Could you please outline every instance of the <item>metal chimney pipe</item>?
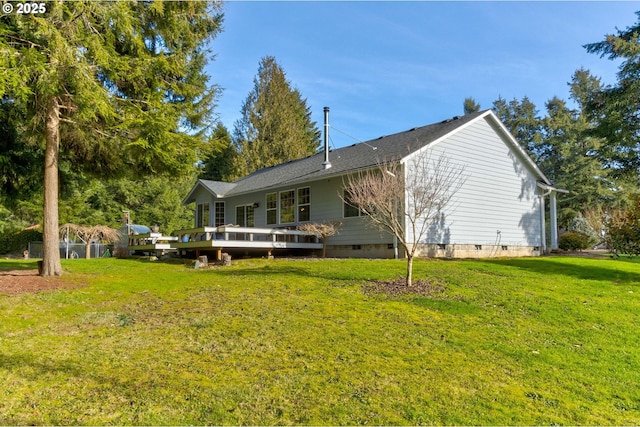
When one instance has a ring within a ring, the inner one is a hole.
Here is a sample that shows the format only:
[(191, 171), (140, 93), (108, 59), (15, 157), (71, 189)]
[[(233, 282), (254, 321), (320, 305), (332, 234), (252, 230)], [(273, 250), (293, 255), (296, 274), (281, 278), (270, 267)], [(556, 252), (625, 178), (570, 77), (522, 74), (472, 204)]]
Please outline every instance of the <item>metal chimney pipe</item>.
[(331, 164), (329, 160), (329, 107), (324, 107), (324, 152), (325, 156), (324, 161), (322, 164), (324, 170), (331, 168)]

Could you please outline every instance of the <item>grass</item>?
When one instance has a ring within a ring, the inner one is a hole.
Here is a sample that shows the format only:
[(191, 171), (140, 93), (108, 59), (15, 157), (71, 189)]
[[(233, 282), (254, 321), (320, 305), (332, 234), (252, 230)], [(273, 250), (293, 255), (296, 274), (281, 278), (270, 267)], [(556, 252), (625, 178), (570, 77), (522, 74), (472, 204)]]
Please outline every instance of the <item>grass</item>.
[[(640, 423), (640, 323), (640, 265), (632, 260), (602, 260), (560, 257), (469, 261), (416, 261), (415, 279), (432, 278), (445, 287), (445, 292), (434, 297), (407, 295), (396, 297), (362, 292), (367, 280), (387, 280), (403, 275), (405, 263), (391, 260), (244, 260), (214, 271), (193, 270), (182, 265), (111, 259), (68, 261), (63, 279), (83, 285), (77, 289), (0, 297), (0, 424), (107, 425), (250, 424), (254, 425), (329, 424), (541, 425), (546, 424), (632, 425)], [(35, 263), (0, 261), (0, 269), (35, 268)]]

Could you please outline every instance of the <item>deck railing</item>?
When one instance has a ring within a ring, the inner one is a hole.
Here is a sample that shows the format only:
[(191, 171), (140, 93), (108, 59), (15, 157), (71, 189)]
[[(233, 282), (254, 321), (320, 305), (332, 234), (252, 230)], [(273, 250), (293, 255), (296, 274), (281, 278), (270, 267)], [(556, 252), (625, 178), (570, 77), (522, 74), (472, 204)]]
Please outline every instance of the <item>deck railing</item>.
[(318, 237), (314, 234), (298, 230), (285, 229), (279, 228), (263, 228), (230, 226), (221, 226), (217, 227), (205, 227), (177, 230), (172, 234), (180, 236), (178, 241), (184, 243), (191, 242), (215, 240), (227, 241), (272, 242), (314, 243), (318, 243)]
[(270, 253), (272, 249), (322, 249), (322, 244), (315, 234), (293, 229), (277, 228), (266, 228), (244, 227), (227, 225), (215, 227), (200, 227), (173, 231), (172, 236), (163, 236), (159, 233), (149, 233), (138, 235), (131, 235), (129, 239), (129, 247), (131, 251), (138, 250), (143, 251), (186, 250), (215, 249), (220, 253), (223, 248), (248, 249), (266, 249)]

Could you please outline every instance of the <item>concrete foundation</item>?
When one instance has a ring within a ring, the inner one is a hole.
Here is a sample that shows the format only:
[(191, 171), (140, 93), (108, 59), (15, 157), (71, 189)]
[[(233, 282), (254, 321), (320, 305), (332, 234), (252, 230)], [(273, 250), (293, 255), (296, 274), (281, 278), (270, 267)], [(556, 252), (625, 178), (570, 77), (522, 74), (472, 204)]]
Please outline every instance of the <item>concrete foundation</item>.
[[(430, 258), (485, 258), (508, 257), (522, 257), (541, 256), (541, 247), (531, 246), (496, 245), (452, 244), (421, 244), (416, 255), (417, 257)], [(327, 256), (341, 258), (394, 258), (394, 250), (392, 244), (374, 244), (368, 245), (364, 244), (362, 245), (331, 245), (327, 246)], [(404, 257), (404, 252), (401, 247), (398, 250), (400, 259)]]

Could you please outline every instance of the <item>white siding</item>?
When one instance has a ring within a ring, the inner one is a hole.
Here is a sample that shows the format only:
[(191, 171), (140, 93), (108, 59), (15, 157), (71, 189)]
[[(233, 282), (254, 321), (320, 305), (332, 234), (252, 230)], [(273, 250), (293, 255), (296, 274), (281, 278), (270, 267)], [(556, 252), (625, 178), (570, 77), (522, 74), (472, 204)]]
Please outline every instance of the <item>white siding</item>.
[(264, 191), (229, 197), (221, 199), (216, 199), (208, 192), (202, 188), (193, 193), (198, 204), (207, 201), (213, 206), (213, 201), (225, 201), (225, 224), (236, 224), (236, 206), (258, 203), (259, 207), (255, 209), (255, 227), (295, 227), (297, 223), (266, 225), (266, 194), (289, 190), (295, 190), (296, 198), (296, 213), (297, 211), (297, 189), (306, 187), (310, 188), (311, 206), (311, 222), (337, 221), (343, 223), (338, 235), (330, 237), (329, 243), (333, 245), (343, 245), (392, 243), (393, 239), (390, 235), (383, 233), (372, 227), (366, 217), (343, 218), (343, 203), (340, 197), (343, 183), (342, 178), (336, 177), (327, 179), (293, 185), (285, 185)]
[[(197, 208), (198, 204), (206, 203), (210, 203), (209, 210), (209, 224), (212, 224), (214, 220), (214, 202), (220, 200), (213, 197), (211, 193), (201, 186), (195, 189), (193, 196), (195, 200), (194, 211), (194, 217), (193, 226), (196, 227), (197, 215)], [(225, 210), (225, 216), (227, 213)]]
[[(431, 228), (429, 234), (419, 243), (493, 245), (540, 246), (540, 221), (538, 193), (535, 175), (528, 169), (495, 127), (486, 118), (477, 121), (455, 133), (446, 139), (429, 148), (432, 160), (444, 154), (452, 164), (464, 165), (465, 182), (450, 204), (446, 207), (440, 222)], [(411, 159), (406, 164), (411, 167)]]

